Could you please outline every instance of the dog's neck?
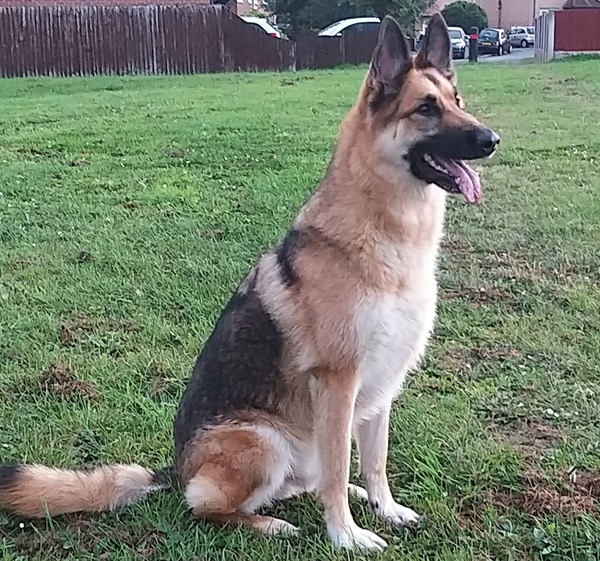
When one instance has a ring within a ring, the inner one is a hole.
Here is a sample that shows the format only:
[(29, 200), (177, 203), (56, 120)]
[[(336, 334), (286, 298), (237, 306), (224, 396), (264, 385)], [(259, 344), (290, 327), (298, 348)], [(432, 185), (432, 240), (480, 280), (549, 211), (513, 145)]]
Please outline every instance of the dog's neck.
[(348, 245), (365, 248), (383, 241), (397, 245), (406, 244), (436, 250), (442, 235), (446, 193), (436, 186), (423, 184), (408, 171), (382, 162), (377, 156), (373, 147), (374, 141), (365, 129), (358, 113), (353, 110), (343, 123), (338, 142), (326, 175), (320, 186), (298, 217), (299, 222), (308, 221), (313, 226)]

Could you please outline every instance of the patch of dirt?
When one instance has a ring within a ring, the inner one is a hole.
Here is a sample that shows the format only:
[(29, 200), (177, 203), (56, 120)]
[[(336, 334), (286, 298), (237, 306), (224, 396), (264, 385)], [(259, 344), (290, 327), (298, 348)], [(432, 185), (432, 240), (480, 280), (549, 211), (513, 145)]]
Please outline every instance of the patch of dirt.
[(471, 370), (472, 366), (470, 363), (470, 354), (468, 349), (460, 346), (451, 346), (440, 351), (440, 356), (438, 356), (436, 361), (440, 369), (445, 372), (449, 372), (458, 375), (462, 375), (466, 374)]
[(441, 250), (445, 252), (456, 253), (473, 252), (474, 250), (473, 246), (469, 242), (463, 238), (456, 235), (449, 234), (441, 241)]
[(505, 347), (483, 346), (477, 346), (470, 348), (464, 347), (457, 345), (452, 345), (435, 351), (435, 364), (440, 370), (458, 375), (466, 375), (471, 373), (474, 367), (484, 361), (489, 361), (497, 363), (508, 362), (517, 362), (521, 357), (520, 352), (516, 349)]
[(523, 458), (527, 464), (531, 464), (544, 457), (548, 451), (558, 446), (564, 437), (558, 429), (539, 418), (527, 418), (520, 428), (516, 429), (513, 427), (510, 432), (504, 435), (510, 446), (518, 452)]
[(596, 280), (600, 279), (600, 270), (592, 263), (573, 263), (568, 261), (558, 262), (549, 265), (542, 263), (543, 256), (537, 254), (529, 247), (518, 242), (514, 247), (491, 253), (486, 260), (488, 265), (495, 273), (507, 278), (525, 280), (535, 282), (541, 280), (549, 280), (555, 282), (568, 284), (575, 281), (580, 282), (587, 279)]
[(75, 261), (82, 264), (91, 262), (94, 260), (94, 256), (88, 251), (83, 250), (79, 252), (75, 258)]
[(16, 152), (20, 154), (33, 156), (47, 158), (53, 158), (58, 156), (59, 154), (58, 152), (52, 149), (48, 148), (24, 147), (20, 147), (16, 149)]
[(159, 530), (153, 529), (147, 532), (137, 543), (136, 549), (137, 553), (145, 559), (155, 559), (157, 554), (156, 548), (165, 540), (165, 534)]
[(593, 472), (582, 472), (573, 482), (572, 477), (552, 478), (532, 469), (525, 472), (521, 478), (521, 488), (517, 490), (503, 490), (491, 489), (479, 494), (477, 498), (462, 503), (457, 513), (458, 524), (466, 528), (479, 528), (487, 508), (493, 508), (501, 513), (507, 510), (518, 510), (535, 519), (554, 514), (587, 515), (596, 513), (600, 503), (600, 474)]
[(129, 201), (131, 200), (127, 201), (124, 201), (120, 204), (125, 208), (131, 210), (138, 209), (141, 207), (140, 203), (139, 203), (135, 201)]
[(153, 400), (158, 401), (174, 399), (179, 396), (182, 389), (182, 382), (173, 376), (167, 368), (154, 364), (147, 369), (146, 375), (149, 380), (149, 395)]
[(86, 159), (80, 158), (81, 159), (76, 159), (72, 160), (69, 162), (69, 166), (74, 167), (84, 166), (90, 164), (90, 161)]
[(190, 152), (187, 148), (181, 147), (172, 147), (166, 151), (166, 157), (182, 160), (189, 160), (191, 156)]
[(600, 474), (596, 472), (585, 471), (579, 472), (576, 469), (569, 474), (569, 482), (579, 493), (586, 494), (596, 499), (600, 499)]
[(199, 234), (201, 237), (216, 241), (222, 240), (226, 236), (226, 232), (221, 229), (216, 228), (212, 229), (208, 229), (200, 230)]
[(10, 533), (2, 531), (0, 526), (0, 535), (7, 544), (11, 544), (16, 551), (28, 559), (33, 556), (42, 552), (49, 558), (56, 559), (63, 559), (69, 556), (72, 552), (67, 548), (63, 547), (64, 543), (60, 536), (53, 532), (42, 528), (37, 528), (31, 532), (32, 527), (24, 529), (20, 531), (16, 530)]
[(593, 485), (597, 485), (600, 478), (595, 474), (588, 474), (583, 484), (567, 483), (563, 481), (553, 482), (537, 471), (531, 470), (523, 474), (522, 481), (523, 488), (521, 492), (511, 493), (499, 493), (494, 496), (495, 506), (517, 509), (522, 511), (533, 517), (538, 517), (550, 514), (590, 514), (595, 512), (597, 495), (593, 495), (585, 485), (586, 481), (594, 481)]
[(136, 330), (136, 326), (132, 323), (124, 320), (106, 319), (96, 319), (85, 316), (79, 316), (61, 324), (59, 331), (59, 340), (63, 346), (73, 346), (81, 341), (86, 336), (92, 334), (103, 335), (113, 332), (131, 332)]
[(40, 391), (50, 393), (62, 400), (68, 399), (76, 396), (94, 400), (98, 399), (98, 391), (88, 382), (78, 379), (72, 367), (66, 362), (59, 360), (53, 364), (39, 376), (37, 383)]
[(40, 262), (36, 258), (30, 257), (18, 257), (10, 261), (10, 267), (16, 271), (20, 271), (28, 268), (36, 265)]
[(492, 360), (498, 362), (511, 361), (515, 361), (520, 358), (520, 354), (518, 350), (510, 348), (483, 346), (476, 346), (471, 349), (471, 357), (473, 361)]
[(165, 534), (158, 529), (136, 529), (119, 526), (120, 527), (103, 528), (96, 520), (83, 516), (70, 516), (67, 524), (57, 523), (49, 527), (45, 521), (24, 522), (5, 525), (0, 525), (0, 537), (14, 548), (19, 554), (28, 558), (42, 554), (46, 559), (59, 559), (72, 558), (74, 554), (94, 552), (95, 557), (102, 560), (112, 559), (114, 554), (114, 541), (130, 550), (137, 558), (149, 560), (158, 559), (158, 549), (165, 539)]
[(286, 78), (281, 80), (280, 83), (283, 86), (292, 86), (302, 81), (311, 80), (315, 78), (311, 76), (299, 76), (290, 79)]
[(515, 295), (506, 290), (495, 287), (483, 287), (479, 289), (467, 288), (459, 290), (441, 290), (441, 298), (450, 300), (457, 299), (468, 301), (473, 308), (478, 308), (500, 303), (508, 305), (512, 307), (516, 305), (516, 300)]
[(559, 446), (564, 437), (560, 430), (541, 419), (529, 418), (524, 421), (520, 428), (513, 427), (510, 432), (500, 434), (518, 453), (522, 457), (524, 464), (524, 471), (520, 478), (519, 489), (489, 489), (462, 504), (457, 514), (459, 524), (465, 527), (478, 526), (486, 510), (491, 507), (499, 511), (510, 509), (521, 511), (532, 517), (537, 518), (552, 514), (566, 514), (575, 515), (595, 513), (600, 505), (600, 473), (592, 471), (572, 469), (567, 473), (544, 473), (540, 471), (539, 461), (550, 450)]

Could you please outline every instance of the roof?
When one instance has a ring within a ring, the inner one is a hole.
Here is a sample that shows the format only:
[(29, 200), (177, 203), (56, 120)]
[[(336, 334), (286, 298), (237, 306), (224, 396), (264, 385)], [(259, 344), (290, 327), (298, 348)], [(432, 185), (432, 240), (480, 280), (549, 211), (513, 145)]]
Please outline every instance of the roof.
[(573, 9), (586, 8), (590, 9), (591, 8), (600, 9), (600, 0), (567, 0), (563, 6), (563, 9)]

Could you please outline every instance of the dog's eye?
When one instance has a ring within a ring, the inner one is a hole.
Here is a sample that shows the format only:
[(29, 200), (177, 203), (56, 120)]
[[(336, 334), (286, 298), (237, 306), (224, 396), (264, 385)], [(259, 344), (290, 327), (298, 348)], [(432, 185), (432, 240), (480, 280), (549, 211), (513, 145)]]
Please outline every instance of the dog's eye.
[(429, 102), (425, 103), (422, 103), (416, 110), (419, 115), (426, 116), (432, 116), (436, 114), (437, 108), (433, 103)]

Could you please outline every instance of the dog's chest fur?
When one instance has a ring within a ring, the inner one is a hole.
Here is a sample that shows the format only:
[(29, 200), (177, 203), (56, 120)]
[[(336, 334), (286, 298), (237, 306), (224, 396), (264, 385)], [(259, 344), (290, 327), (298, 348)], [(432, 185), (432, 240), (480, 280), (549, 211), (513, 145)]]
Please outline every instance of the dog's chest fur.
[[(417, 252), (403, 251), (397, 265), (401, 272), (404, 283), (399, 290), (391, 291), (375, 291), (359, 300), (355, 309), (354, 318), (358, 344), (358, 366), (359, 388), (355, 413), (355, 421), (367, 419), (388, 406), (400, 390), (408, 372), (417, 365), (423, 353), (434, 323), (436, 304), (436, 284), (435, 275), (437, 244), (437, 239), (425, 252), (421, 250)], [(390, 266), (382, 262), (380, 266)]]

